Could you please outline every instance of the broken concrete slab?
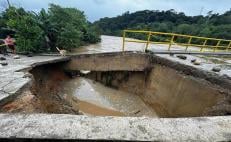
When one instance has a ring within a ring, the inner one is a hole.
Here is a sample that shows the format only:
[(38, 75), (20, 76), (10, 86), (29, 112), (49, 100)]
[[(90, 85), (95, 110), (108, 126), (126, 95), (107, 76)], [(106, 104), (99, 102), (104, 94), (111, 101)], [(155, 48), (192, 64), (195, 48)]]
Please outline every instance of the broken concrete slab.
[(9, 64), (6, 62), (0, 62), (1, 65), (3, 66), (7, 66)]
[(2, 99), (9, 97), (10, 94), (7, 93), (2, 91), (1, 89), (0, 92), (0, 100), (4, 100)]
[(196, 62), (197, 60), (196, 59), (192, 59), (191, 62), (192, 63)]
[(192, 64), (197, 65), (201, 65), (201, 62), (197, 60)]
[(221, 68), (217, 67), (215, 67), (211, 70), (215, 72), (220, 72), (221, 70)]
[(11, 98), (10, 96), (16, 93), (24, 86), (31, 81), (31, 78), (24, 76), (28, 73), (27, 72), (23, 72), (23, 70), (30, 69), (33, 67), (38, 66), (43, 64), (47, 64), (52, 63), (61, 62), (69, 60), (69, 58), (68, 57), (52, 56), (53, 57), (47, 56), (36, 56), (32, 58), (29, 58), (25, 56), (20, 56), (20, 60), (16, 60), (12, 57), (11, 56), (7, 57), (3, 57), (8, 61), (8, 66), (0, 67), (0, 79), (1, 77), (0, 84), (0, 90), (1, 91), (0, 101), (3, 100), (7, 100), (8, 97)]
[(184, 60), (188, 59), (187, 58), (187, 56), (181, 55), (177, 55), (178, 58)]
[(8, 84), (3, 87), (2, 88), (3, 91), (8, 93), (10, 94), (14, 94), (21, 88), (27, 84), (30, 80), (30, 78), (17, 78), (19, 79), (15, 79), (10, 82), (8, 83), (10, 84)]
[(140, 52), (112, 52), (110, 53), (88, 54), (84, 54), (72, 56), (71, 60), (65, 65), (65, 69), (68, 71), (91, 70), (92, 71), (142, 71), (148, 68), (150, 68), (150, 59), (147, 55), (147, 54)]
[(20, 59), (20, 56), (16, 55), (12, 58), (16, 59)]
[(2, 61), (7, 59), (4, 57), (0, 57), (0, 61), (1, 59)]

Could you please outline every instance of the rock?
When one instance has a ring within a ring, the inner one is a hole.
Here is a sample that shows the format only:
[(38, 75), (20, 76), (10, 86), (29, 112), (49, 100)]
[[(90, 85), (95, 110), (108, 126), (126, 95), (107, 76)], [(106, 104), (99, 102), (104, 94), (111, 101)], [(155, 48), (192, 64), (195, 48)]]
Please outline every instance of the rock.
[(26, 74), (22, 77), (25, 78), (33, 78), (33, 75), (29, 73), (24, 73)]
[(21, 58), (17, 55), (16, 55), (12, 58), (16, 59), (20, 59)]
[(221, 68), (217, 67), (215, 67), (211, 70), (215, 72), (220, 72), (221, 70)]
[(3, 57), (0, 57), (0, 61), (1, 59), (2, 61), (7, 59)]
[(16, 59), (20, 59), (20, 56), (16, 55), (12, 58)]
[(139, 109), (138, 111), (134, 112), (135, 116), (136, 115), (141, 112)]
[(195, 65), (201, 65), (201, 62), (196, 59), (192, 59), (191, 62), (192, 63)]
[(196, 62), (197, 60), (196, 59), (192, 59), (191, 62), (192, 63)]
[(0, 64), (3, 66), (7, 66), (9, 64), (6, 62), (1, 62)]
[(92, 71), (89, 71), (81, 70), (80, 73), (85, 75), (90, 73)]
[(29, 53), (31, 54), (27, 54), (27, 57), (33, 57), (33, 54)]
[(195, 65), (201, 65), (201, 62), (197, 60), (193, 61), (195, 62), (191, 62)]
[(188, 58), (186, 56), (182, 55), (178, 55), (176, 56), (180, 59), (185, 60)]
[(33, 53), (29, 52), (25, 54), (27, 57), (33, 57)]

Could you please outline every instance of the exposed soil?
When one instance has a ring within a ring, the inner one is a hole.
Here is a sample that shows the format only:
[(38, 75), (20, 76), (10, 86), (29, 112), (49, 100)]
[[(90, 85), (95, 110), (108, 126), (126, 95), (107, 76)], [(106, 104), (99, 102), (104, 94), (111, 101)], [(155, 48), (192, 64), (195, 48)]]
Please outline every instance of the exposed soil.
[(1, 108), (0, 111), (3, 112), (10, 112), (17, 113), (21, 112), (30, 113), (46, 113), (75, 114), (79, 114), (78, 109), (70, 105), (64, 98), (64, 96), (59, 96), (58, 93), (62, 88), (61, 86), (61, 82), (65, 81), (69, 79), (70, 79), (64, 72), (62, 69), (62, 64), (50, 64), (34, 68), (31, 72), (33, 75), (33, 85), (29, 88), (25, 88), (21, 95), (16, 98), (12, 102), (8, 103)]
[(115, 88), (121, 90), (137, 95), (157, 113), (159, 117), (189, 117), (219, 115), (226, 115), (230, 113), (230, 99), (226, 96), (230, 96), (226, 91), (226, 89), (223, 89), (204, 80), (185, 75), (177, 71), (167, 67), (156, 65), (153, 69), (143, 72), (130, 72), (126, 71), (122, 72), (92, 72), (88, 77), (95, 80), (100, 82), (109, 87)]
[(45, 112), (45, 111), (42, 106), (43, 106), (40, 101), (36, 96), (32, 94), (30, 90), (26, 90), (21, 93), (23, 94), (19, 96), (12, 102), (8, 103), (2, 107), (0, 108), (0, 112), (16, 113), (20, 112), (21, 113), (40, 113)]
[(33, 88), (32, 86), (32, 91), (34, 95), (38, 97), (44, 109), (47, 113), (61, 113), (74, 114), (78, 114), (78, 109), (74, 107), (72, 107), (66, 100), (65, 102), (64, 96), (62, 96), (58, 95), (58, 93), (62, 88), (61, 84), (62, 82), (70, 79), (64, 72), (62, 69), (62, 64), (55, 64), (51, 65), (47, 65), (35, 68), (30, 72), (33, 74), (35, 82)]
[(220, 78), (211, 74), (184, 66), (174, 64), (158, 57), (154, 57), (151, 65), (143, 71), (93, 71), (87, 75), (80, 74), (80, 71), (64, 71), (64, 64), (60, 63), (39, 66), (31, 70), (33, 85), (23, 90), (23, 93), (13, 100), (0, 108), (0, 112), (23, 113), (39, 113), (78, 114), (104, 116), (104, 115), (115, 116), (133, 116), (138, 117), (142, 116), (155, 117), (189, 117), (206, 116), (227, 115), (231, 115), (231, 99), (229, 83), (230, 79), (224, 77)]

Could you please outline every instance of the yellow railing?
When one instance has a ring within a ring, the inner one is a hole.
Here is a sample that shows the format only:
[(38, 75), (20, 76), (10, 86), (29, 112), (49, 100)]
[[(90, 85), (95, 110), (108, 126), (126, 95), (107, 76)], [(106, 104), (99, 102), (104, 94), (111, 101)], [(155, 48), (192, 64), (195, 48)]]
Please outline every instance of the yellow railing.
[[(145, 50), (147, 50), (150, 44), (164, 44), (168, 45), (168, 51), (170, 51), (172, 46), (173, 45), (177, 45), (181, 47), (185, 47), (184, 50), (187, 51), (188, 51), (189, 47), (199, 47), (198, 50), (203, 53), (203, 49), (208, 48), (208, 49), (212, 49), (213, 52), (217, 52), (219, 50), (217, 49), (224, 51), (229, 52), (229, 49), (231, 49), (231, 40), (220, 39), (203, 37), (188, 35), (179, 34), (171, 33), (157, 32), (147, 31), (129, 30), (124, 30), (123, 33), (123, 44), (122, 49), (124, 52), (125, 48), (125, 44), (126, 42), (145, 43)], [(146, 40), (142, 40), (132, 39), (131, 38), (127, 39), (127, 37), (126, 37), (128, 33), (139, 34), (145, 34), (147, 35), (147, 39)], [(151, 38), (153, 36), (166, 36), (171, 40), (167, 41), (160, 42), (156, 41), (152, 41)], [(186, 38), (187, 40), (187, 42), (183, 43), (176, 42), (175, 39), (180, 37), (181, 38)], [(196, 39), (198, 39), (202, 41), (202, 44), (193, 44), (192, 41)], [(211, 41), (216, 43), (216, 45), (210, 45), (206, 43), (210, 42), (212, 42)]]

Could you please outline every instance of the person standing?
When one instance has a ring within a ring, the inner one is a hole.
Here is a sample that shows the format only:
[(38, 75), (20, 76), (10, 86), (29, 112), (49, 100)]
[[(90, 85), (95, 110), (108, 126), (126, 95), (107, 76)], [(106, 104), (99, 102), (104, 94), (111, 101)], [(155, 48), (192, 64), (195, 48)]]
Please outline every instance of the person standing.
[(10, 48), (13, 52), (13, 54), (16, 54), (15, 41), (13, 38), (12, 39), (10, 35), (8, 35), (4, 41), (6, 46), (8, 46), (8, 48)]

